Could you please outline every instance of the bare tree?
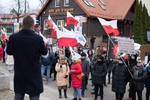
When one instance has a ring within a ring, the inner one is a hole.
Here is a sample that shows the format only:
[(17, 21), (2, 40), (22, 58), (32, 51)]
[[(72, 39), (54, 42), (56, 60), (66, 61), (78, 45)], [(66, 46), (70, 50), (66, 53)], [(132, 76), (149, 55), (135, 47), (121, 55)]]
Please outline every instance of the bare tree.
[(46, 0), (38, 0), (40, 1), (40, 5), (41, 7), (45, 4)]

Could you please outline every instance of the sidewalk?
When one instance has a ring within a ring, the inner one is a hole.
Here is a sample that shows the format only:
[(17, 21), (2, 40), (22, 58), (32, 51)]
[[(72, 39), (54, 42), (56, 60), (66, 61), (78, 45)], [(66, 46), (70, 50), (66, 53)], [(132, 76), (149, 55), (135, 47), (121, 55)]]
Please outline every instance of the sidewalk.
[[(67, 99), (63, 97), (62, 99), (59, 98), (58, 95), (58, 91), (56, 81), (53, 81), (53, 75), (52, 78), (49, 79), (49, 81), (48, 85), (45, 85), (45, 81), (43, 81), (44, 87), (44, 91), (40, 96), (40, 100), (70, 100), (73, 98), (73, 90), (72, 88), (68, 88), (67, 92), (68, 96), (68, 98)], [(10, 90), (2, 91), (0, 91), (0, 100), (14, 100), (13, 97), (14, 99), (13, 84), (13, 73), (9, 73), (5, 65), (5, 64), (0, 61), (0, 71), (1, 71), (10, 75)], [(115, 93), (111, 91), (111, 85), (111, 84), (107, 86), (109, 87), (104, 87), (104, 100), (115, 100)], [(87, 90), (85, 92), (85, 97), (81, 99), (84, 100), (94, 100), (94, 95), (91, 94), (92, 91), (93, 93), (93, 87), (91, 86), (91, 82), (89, 79), (89, 85), (88, 83)], [(126, 94), (125, 92), (123, 100), (127, 100), (128, 96), (128, 92), (127, 90), (129, 89), (128, 85), (129, 86), (128, 84), (126, 88)], [(145, 89), (143, 92), (143, 100), (147, 100), (145, 98)], [(26, 95), (24, 100), (29, 100), (28, 95)], [(63, 95), (63, 90), (62, 92), (62, 97)], [(98, 96), (98, 100), (100, 100), (99, 98)]]

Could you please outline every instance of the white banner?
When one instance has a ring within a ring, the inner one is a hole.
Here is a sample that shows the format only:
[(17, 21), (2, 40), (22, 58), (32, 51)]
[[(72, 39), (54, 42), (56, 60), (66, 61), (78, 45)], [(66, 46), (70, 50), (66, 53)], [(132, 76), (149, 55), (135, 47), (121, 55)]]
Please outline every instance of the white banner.
[(83, 33), (81, 33), (78, 31), (74, 32), (76, 33), (76, 38), (78, 43), (79, 43), (83, 46), (86, 44), (86, 40), (82, 34)]
[(135, 52), (134, 44), (134, 40), (133, 39), (125, 38), (118, 38), (118, 41), (119, 53), (134, 54)]

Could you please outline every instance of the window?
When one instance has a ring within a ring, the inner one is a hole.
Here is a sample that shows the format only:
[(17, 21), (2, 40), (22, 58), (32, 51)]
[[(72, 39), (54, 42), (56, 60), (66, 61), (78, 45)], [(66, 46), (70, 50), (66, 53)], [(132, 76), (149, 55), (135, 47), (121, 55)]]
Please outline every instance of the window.
[(62, 29), (64, 26), (64, 20), (57, 20), (57, 25), (60, 31), (61, 29), (62, 31)]
[(102, 43), (107, 43), (108, 41), (108, 36), (106, 35), (101, 36), (104, 37), (102, 39)]
[(69, 6), (69, 0), (64, 0), (64, 6)]
[(60, 0), (55, 0), (55, 7), (59, 7), (60, 3)]

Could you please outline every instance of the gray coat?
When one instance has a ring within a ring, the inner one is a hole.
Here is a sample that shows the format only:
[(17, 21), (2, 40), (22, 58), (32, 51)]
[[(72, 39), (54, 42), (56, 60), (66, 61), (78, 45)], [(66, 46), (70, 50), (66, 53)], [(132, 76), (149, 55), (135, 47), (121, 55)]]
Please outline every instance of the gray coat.
[[(89, 76), (90, 68), (90, 61), (88, 57), (87, 57), (83, 59), (81, 59), (82, 65), (82, 71), (85, 75), (87, 78)], [(83, 79), (84, 79), (84, 78), (83, 77)]]

